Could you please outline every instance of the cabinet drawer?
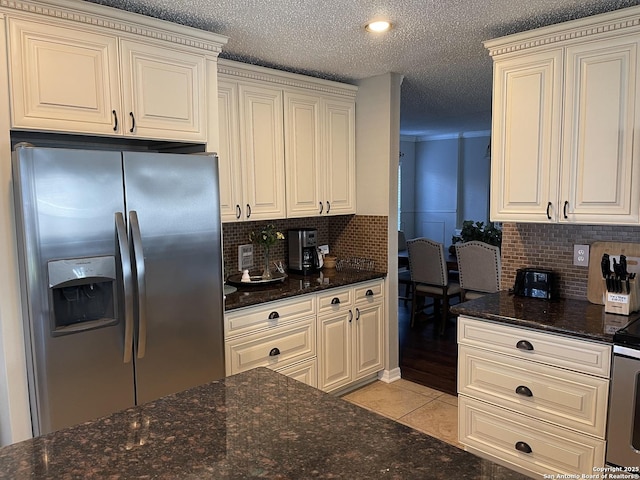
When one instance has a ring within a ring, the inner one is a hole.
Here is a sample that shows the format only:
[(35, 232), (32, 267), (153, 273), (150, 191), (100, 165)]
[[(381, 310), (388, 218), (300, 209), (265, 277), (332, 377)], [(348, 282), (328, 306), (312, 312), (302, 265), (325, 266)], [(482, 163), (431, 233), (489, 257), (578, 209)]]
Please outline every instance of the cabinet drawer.
[(315, 299), (315, 295), (306, 295), (287, 300), (271, 302), (258, 306), (234, 310), (225, 314), (225, 338), (240, 334), (252, 332), (260, 328), (277, 326), (294, 320), (315, 314), (316, 310)]
[(369, 303), (375, 301), (381, 301), (383, 298), (383, 281), (379, 281), (356, 286), (354, 289), (354, 299), (355, 303), (362, 303), (364, 302)]
[(611, 353), (611, 349), (609, 345), (566, 337), (550, 333), (544, 333), (523, 328), (509, 326), (460, 316), (458, 320), (458, 343), (483, 348), (521, 358), (600, 376), (609, 379)]
[(316, 356), (316, 339), (315, 318), (311, 317), (289, 325), (285, 325), (257, 333), (228, 340), (225, 344), (226, 354), (226, 375), (231, 375), (260, 366), (265, 366), (275, 369)]
[(342, 288), (340, 289), (333, 289), (323, 294), (318, 294), (318, 313), (321, 314), (332, 312), (339, 312), (351, 308), (353, 301), (353, 288)]
[(544, 365), (462, 345), (459, 350), (458, 392), (513, 410), (519, 413), (555, 423), (578, 431), (604, 438), (605, 434), (609, 381), (604, 379)]
[(317, 387), (317, 358), (314, 358), (288, 366), (276, 369), (277, 372), (304, 383), (313, 387)]
[[(491, 457), (495, 457), (510, 464), (516, 465), (538, 475), (574, 474), (593, 474), (593, 467), (602, 467), (604, 463), (605, 442), (587, 435), (583, 435), (493, 406), (459, 395), (459, 439), (461, 443)], [(525, 446), (519, 442), (525, 443), (531, 449), (530, 453), (524, 453)]]

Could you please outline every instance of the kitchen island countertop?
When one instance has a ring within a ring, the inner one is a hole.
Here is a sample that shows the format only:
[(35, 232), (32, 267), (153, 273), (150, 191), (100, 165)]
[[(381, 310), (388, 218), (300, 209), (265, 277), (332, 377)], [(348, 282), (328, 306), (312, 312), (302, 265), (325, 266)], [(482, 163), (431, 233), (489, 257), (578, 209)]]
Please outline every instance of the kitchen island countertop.
[(581, 338), (600, 342), (613, 343), (613, 333), (631, 321), (640, 317), (640, 313), (636, 312), (628, 316), (605, 313), (603, 305), (593, 304), (586, 300), (568, 299), (554, 299), (550, 300), (517, 296), (505, 291), (488, 295), (456, 305), (451, 307), (452, 313), (477, 318)]
[(255, 478), (300, 480), (314, 478), (357, 479), (522, 479), (526, 477), (386, 418), (265, 368), (258, 368), (113, 414), (97, 420), (5, 447), (0, 449), (0, 479), (185, 479), (238, 479)]

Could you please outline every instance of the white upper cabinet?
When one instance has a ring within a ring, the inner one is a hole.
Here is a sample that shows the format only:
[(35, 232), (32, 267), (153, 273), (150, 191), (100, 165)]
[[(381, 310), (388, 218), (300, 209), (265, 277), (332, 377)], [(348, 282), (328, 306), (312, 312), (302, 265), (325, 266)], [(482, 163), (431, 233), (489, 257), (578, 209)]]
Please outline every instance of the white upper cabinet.
[(187, 35), (196, 30), (144, 17), (140, 21), (145, 23), (131, 28), (131, 14), (102, 6), (81, 2), (78, 15), (71, 16), (51, 8), (42, 15), (8, 14), (12, 128), (167, 140), (207, 142), (207, 115), (206, 82), (216, 80), (207, 76), (206, 60), (216, 58), (225, 40), (207, 32), (194, 34), (204, 38), (192, 38)]
[(223, 75), (218, 84), (218, 104), (220, 139), (218, 151), (219, 165), (221, 216), (223, 222), (285, 218), (285, 181), (282, 113), (283, 105), (282, 90), (249, 82), (237, 81)]
[(355, 212), (355, 101), (356, 87), (221, 59), (218, 63), (219, 85), (218, 91), (220, 142), (220, 195), (223, 222), (236, 221), (350, 214)]
[(640, 18), (640, 9), (626, 9), (625, 13), (615, 12), (485, 42), (494, 58), (494, 83), (492, 151), (491, 216), (492, 221), (561, 222), (588, 224), (637, 224), (640, 220), (640, 153), (634, 130), (640, 125), (640, 102), (636, 92), (639, 85), (638, 45), (640, 41), (638, 22), (629, 22), (629, 15)]
[(285, 92), (285, 151), (287, 179), (287, 217), (303, 217), (323, 215), (338, 215), (355, 213), (355, 106), (355, 101), (327, 95), (312, 95), (295, 92)]

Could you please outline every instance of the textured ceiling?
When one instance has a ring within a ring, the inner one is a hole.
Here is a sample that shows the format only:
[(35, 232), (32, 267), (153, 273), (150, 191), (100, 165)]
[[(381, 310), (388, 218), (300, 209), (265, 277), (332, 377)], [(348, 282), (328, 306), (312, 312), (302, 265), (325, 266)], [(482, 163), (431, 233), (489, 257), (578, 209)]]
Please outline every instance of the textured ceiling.
[[(99, 3), (215, 32), (230, 37), (221, 57), (352, 83), (364, 78), (394, 71), (404, 76), (401, 97), (401, 133), (405, 135), (428, 136), (490, 130), (492, 66), (490, 57), (481, 43), (485, 40), (538, 27), (640, 4), (638, 0), (314, 0), (89, 0)], [(363, 27), (366, 21), (383, 16), (394, 24), (394, 30), (382, 36), (366, 33)]]

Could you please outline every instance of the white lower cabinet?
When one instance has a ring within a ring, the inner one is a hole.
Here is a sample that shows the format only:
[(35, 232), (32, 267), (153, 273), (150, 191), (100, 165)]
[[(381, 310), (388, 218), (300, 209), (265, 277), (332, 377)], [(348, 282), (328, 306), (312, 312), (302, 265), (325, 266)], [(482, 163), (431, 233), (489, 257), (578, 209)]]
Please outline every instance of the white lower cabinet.
[(382, 290), (383, 281), (336, 290), (319, 295), (318, 323), (319, 381), (319, 388), (327, 392), (339, 390), (383, 369), (383, 334), (382, 330), (384, 306)]
[(226, 374), (231, 375), (257, 367), (267, 367), (307, 384), (328, 392), (344, 389), (355, 383), (375, 374), (383, 369), (384, 336), (382, 327), (384, 315), (383, 280), (375, 280), (297, 297), (234, 310), (225, 314), (225, 348)]
[(464, 317), (458, 317), (459, 358), (458, 363), (459, 423), (459, 441), (470, 451), (519, 471), (532, 475), (591, 475), (596, 467), (604, 467), (606, 422), (609, 384), (610, 346), (604, 344)]

